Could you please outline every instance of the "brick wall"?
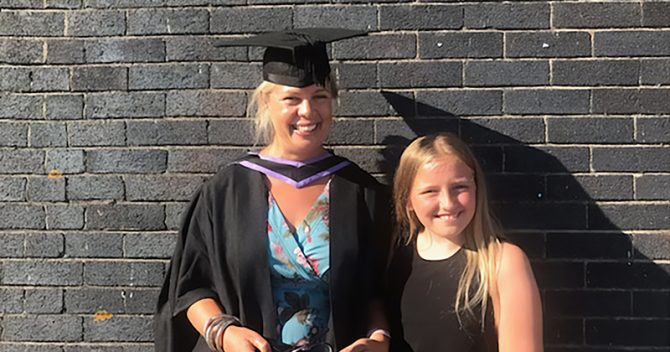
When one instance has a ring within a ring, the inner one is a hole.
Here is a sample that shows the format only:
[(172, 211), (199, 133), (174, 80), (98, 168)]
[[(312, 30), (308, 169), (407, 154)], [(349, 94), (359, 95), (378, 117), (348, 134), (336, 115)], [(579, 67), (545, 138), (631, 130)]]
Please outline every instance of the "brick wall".
[(331, 141), (333, 148), (383, 179), (404, 143), (417, 134), (438, 130), (456, 131), (473, 145), (489, 173), (493, 200), (512, 238), (531, 255), (544, 300), (547, 351), (669, 351), (670, 343), (670, 1), (583, 2), (541, 1), (504, 3), (438, 0), (313, 0), (0, 0), (0, 351), (72, 352), (77, 351), (132, 352), (152, 351), (151, 314), (173, 244), (179, 215), (190, 195), (216, 168), (244, 152), (252, 142), (244, 109), (251, 89), (260, 81), (259, 50), (211, 47), (213, 39), (259, 31), (310, 26), (340, 26), (372, 30), (372, 35), (334, 44), (332, 51), (343, 92)]

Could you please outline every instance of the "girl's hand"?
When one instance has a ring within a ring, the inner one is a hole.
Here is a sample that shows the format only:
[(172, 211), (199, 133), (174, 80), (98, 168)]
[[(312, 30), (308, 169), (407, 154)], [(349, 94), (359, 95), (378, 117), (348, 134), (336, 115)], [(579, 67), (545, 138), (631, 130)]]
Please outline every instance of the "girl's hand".
[(384, 336), (378, 337), (379, 334), (374, 334), (369, 338), (361, 338), (357, 340), (353, 343), (340, 351), (341, 352), (389, 352), (389, 339)]
[(271, 347), (267, 340), (266, 340), (258, 333), (250, 329), (243, 327), (232, 325), (227, 327), (223, 336), (223, 343), (224, 351), (229, 352), (253, 352), (257, 351), (264, 352), (271, 352)]

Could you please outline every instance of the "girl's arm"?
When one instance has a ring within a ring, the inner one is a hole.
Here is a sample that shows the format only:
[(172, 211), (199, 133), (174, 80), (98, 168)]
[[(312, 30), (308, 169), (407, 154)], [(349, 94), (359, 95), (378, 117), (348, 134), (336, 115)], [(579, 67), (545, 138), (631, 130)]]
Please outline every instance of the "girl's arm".
[(371, 305), (370, 309), (371, 325), (371, 332), (370, 336), (360, 338), (350, 345), (341, 350), (340, 352), (385, 352), (389, 351), (390, 338), (388, 335), (388, 326), (381, 301), (375, 300)]
[(496, 319), (499, 347), (499, 352), (532, 352), (543, 351), (542, 307), (538, 288), (528, 259), (523, 251), (518, 247), (509, 243), (502, 243), (502, 256), (493, 293), (494, 297), (494, 305), (497, 306)]

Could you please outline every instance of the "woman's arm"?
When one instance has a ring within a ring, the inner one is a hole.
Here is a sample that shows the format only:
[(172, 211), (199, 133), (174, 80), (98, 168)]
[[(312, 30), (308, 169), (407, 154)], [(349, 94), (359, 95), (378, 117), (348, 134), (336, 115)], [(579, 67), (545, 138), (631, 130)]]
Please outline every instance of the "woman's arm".
[[(271, 352), (270, 345), (261, 335), (250, 329), (234, 325), (230, 325), (225, 330), (222, 338), (223, 342), (224, 351), (230, 351), (253, 352), (257, 351), (266, 352)], [(210, 298), (207, 298), (197, 301), (188, 308), (186, 313), (189, 321), (203, 337), (205, 333), (204, 328), (205, 323), (213, 316), (223, 313), (216, 301)]]
[(500, 352), (532, 352), (543, 351), (542, 307), (539, 293), (528, 258), (520, 248), (512, 244), (502, 243), (502, 255), (494, 289), (494, 305), (498, 305), (496, 320)]

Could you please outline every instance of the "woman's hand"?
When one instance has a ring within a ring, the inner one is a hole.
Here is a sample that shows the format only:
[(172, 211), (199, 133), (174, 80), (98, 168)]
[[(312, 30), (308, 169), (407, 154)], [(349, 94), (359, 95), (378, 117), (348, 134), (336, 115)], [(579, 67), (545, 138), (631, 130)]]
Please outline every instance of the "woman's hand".
[[(234, 325), (230, 325), (225, 330), (222, 339), (225, 352), (253, 352), (257, 351), (264, 352), (271, 352), (270, 344), (259, 334), (252, 330), (247, 328)], [(222, 312), (217, 302), (210, 298), (206, 298), (196, 302), (187, 309), (187, 316), (189, 320), (202, 336), (205, 334), (204, 327), (206, 321), (211, 317)]]
[(341, 352), (389, 352), (389, 338), (379, 333), (374, 333), (368, 338), (361, 338), (357, 340), (353, 343), (340, 351)]
[(227, 327), (223, 335), (223, 347), (225, 352), (253, 352), (257, 351), (264, 352), (271, 352), (270, 344), (261, 335), (250, 329), (243, 327), (232, 325)]

